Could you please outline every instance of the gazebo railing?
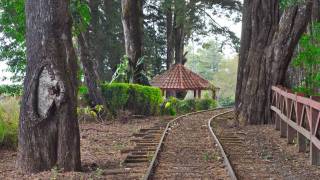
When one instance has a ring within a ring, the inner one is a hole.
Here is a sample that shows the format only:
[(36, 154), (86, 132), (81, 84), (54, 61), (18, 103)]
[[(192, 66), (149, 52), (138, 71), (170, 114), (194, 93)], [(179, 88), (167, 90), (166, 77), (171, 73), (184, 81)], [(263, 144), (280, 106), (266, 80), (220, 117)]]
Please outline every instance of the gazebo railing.
[(288, 144), (297, 143), (299, 152), (306, 152), (309, 143), (310, 153), (310, 158), (311, 164), (316, 165), (320, 165), (320, 130), (319, 126), (320, 116), (320, 106), (319, 97), (312, 97), (308, 98), (303, 96), (302, 94), (294, 93), (290, 90), (279, 86), (273, 86), (272, 89), (272, 102), (271, 109), (274, 113), (272, 115), (275, 120), (275, 128), (280, 131), (280, 137), (287, 138)]

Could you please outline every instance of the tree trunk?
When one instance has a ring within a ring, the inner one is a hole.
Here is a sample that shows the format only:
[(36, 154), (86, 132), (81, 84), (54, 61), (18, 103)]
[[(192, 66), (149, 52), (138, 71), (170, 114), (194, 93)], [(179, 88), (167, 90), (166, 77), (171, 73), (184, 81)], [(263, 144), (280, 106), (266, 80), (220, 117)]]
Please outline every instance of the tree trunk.
[(22, 99), (20, 115), (19, 132), (19, 147), (17, 165), (20, 170), (28, 173), (48, 170), (55, 166), (66, 171), (73, 170), (80, 170), (81, 166), (80, 157), (80, 144), (79, 129), (76, 110), (77, 104), (77, 71), (77, 66), (75, 53), (72, 46), (71, 29), (72, 24), (69, 12), (69, 1), (61, 0), (50, 1), (32, 0), (26, 0), (26, 23), (27, 31), (26, 35), (27, 55), (27, 68), (26, 77), (24, 83), (24, 93)]
[(104, 0), (104, 15), (106, 19), (105, 27), (106, 29), (106, 46), (108, 62), (107, 66), (108, 65), (110, 69), (111, 70), (107, 69), (109, 75), (110, 76), (105, 79), (107, 80), (111, 80), (112, 76), (115, 72), (119, 63), (125, 52), (124, 51), (124, 46), (125, 46), (123, 38), (123, 27), (121, 21), (121, 1), (115, 0)]
[(320, 18), (320, 0), (315, 0), (313, 1), (312, 16), (312, 22), (319, 22)]
[(179, 25), (179, 26), (175, 28), (175, 63), (178, 64), (183, 64), (184, 52), (184, 37), (185, 39), (184, 29), (183, 25)]
[(80, 55), (80, 60), (83, 66), (85, 83), (88, 89), (89, 96), (91, 103), (93, 107), (97, 105), (103, 105), (105, 109), (106, 107), (105, 102), (101, 92), (100, 85), (99, 87), (100, 81), (97, 71), (95, 62), (93, 60), (90, 55), (87, 38), (85, 33), (80, 33), (78, 36), (78, 40)]
[(186, 9), (187, 9), (185, 0), (175, 0), (174, 3), (175, 7), (174, 14), (174, 35), (175, 41), (174, 39), (175, 49), (175, 64), (184, 64), (184, 55), (185, 29), (186, 17), (185, 19), (186, 13)]
[(99, 0), (89, 0), (89, 6), (91, 13), (91, 19), (89, 29), (90, 27), (89, 43), (89, 47), (91, 52), (92, 58), (96, 61), (97, 65), (97, 69), (99, 78), (103, 81), (106, 80), (105, 61), (105, 43), (106, 39), (105, 37), (105, 33), (102, 27), (100, 18), (99, 5), (101, 5), (101, 1)]
[(166, 18), (167, 40), (167, 60), (166, 62), (167, 70), (170, 69), (171, 66), (173, 61), (174, 55), (174, 47), (173, 30), (173, 21), (172, 4), (172, 0), (171, 0), (167, 2), (171, 4), (167, 6), (169, 6), (166, 10)]
[(238, 70), (237, 81), (235, 99), (235, 107), (240, 109), (241, 105), (241, 95), (242, 85), (243, 81), (242, 80), (246, 62), (248, 55), (250, 47), (251, 38), (252, 30), (252, 21), (251, 17), (252, 1), (250, 0), (244, 0), (242, 16), (242, 27), (241, 40), (240, 44), (241, 44), (240, 48), (239, 57)]
[(138, 70), (137, 65), (138, 60), (142, 57), (143, 49), (143, 43), (142, 45), (143, 37), (143, 13), (142, 9), (143, 5), (142, 0), (122, 0), (122, 20), (124, 32), (125, 45), (126, 55), (128, 56), (129, 60), (129, 64), (130, 72), (132, 72), (132, 76), (131, 81), (133, 83), (143, 84), (142, 79), (142, 78), (140, 73), (143, 69), (142, 65)]
[[(240, 66), (243, 67), (243, 71), (239, 71), (240, 81), (237, 87), (241, 95), (237, 99), (237, 109), (240, 113), (240, 116), (246, 120), (251, 124), (260, 124), (270, 122), (270, 107), (271, 89), (272, 85), (280, 85), (284, 83), (286, 71), (290, 62), (295, 48), (310, 19), (312, 3), (309, 0), (306, 4), (294, 5), (285, 10), (279, 23), (279, 2), (275, 0), (266, 1), (262, 0), (255, 0), (248, 3), (245, 12), (250, 14), (243, 15), (250, 18), (251, 23), (244, 19), (244, 28), (251, 24), (249, 34), (247, 31), (241, 38), (250, 38), (250, 48), (246, 47), (248, 44), (245, 39), (241, 41), (242, 45), (240, 57), (247, 60), (240, 60)], [(247, 55), (245, 49), (249, 49)]]

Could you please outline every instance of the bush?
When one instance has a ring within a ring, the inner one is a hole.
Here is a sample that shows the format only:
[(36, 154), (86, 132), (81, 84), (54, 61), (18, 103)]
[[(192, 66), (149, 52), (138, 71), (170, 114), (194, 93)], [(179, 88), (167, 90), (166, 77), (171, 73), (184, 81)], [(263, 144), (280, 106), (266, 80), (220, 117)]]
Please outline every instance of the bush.
[(208, 110), (214, 108), (218, 107), (217, 106), (217, 104), (215, 100), (208, 98), (204, 98), (206, 99), (201, 99), (196, 101), (196, 109), (199, 111), (204, 110)]
[(234, 98), (228, 97), (224, 98), (220, 98), (219, 101), (219, 105), (221, 105), (223, 107), (227, 107), (234, 106), (235, 105), (235, 101)]
[(10, 97), (11, 98), (6, 98), (0, 101), (0, 146), (10, 147), (15, 148), (17, 147), (18, 131), (19, 111), (20, 107), (18, 98), (14, 98)]
[(158, 114), (160, 110), (160, 106), (163, 100), (160, 89), (148, 86), (144, 86), (135, 84), (119, 83), (108, 84), (102, 85), (102, 95), (106, 98), (106, 102), (110, 111), (116, 116), (119, 110), (129, 110), (135, 114), (142, 115), (153, 115)]
[(168, 115), (172, 115), (173, 116), (177, 114), (184, 114), (197, 111), (206, 110), (207, 110), (218, 107), (216, 101), (213, 100), (209, 98), (197, 100), (193, 99), (183, 100), (179, 100), (173, 97), (172, 96), (169, 100), (164, 103), (162, 110), (162, 114)]
[(21, 85), (0, 85), (0, 95), (11, 96), (20, 96), (22, 93), (22, 89), (23, 89)]
[(175, 106), (170, 102), (166, 102), (165, 104), (164, 111), (161, 113), (164, 114), (174, 116), (177, 114)]
[(129, 96), (129, 85), (124, 83), (113, 83), (111, 84), (107, 84), (103, 85), (101, 89), (102, 91), (103, 96), (106, 98), (106, 102), (108, 107), (110, 111), (113, 115), (116, 115), (119, 110), (124, 110), (127, 106), (127, 104)]
[(178, 112), (181, 114), (183, 113), (187, 113), (196, 111), (196, 101), (193, 99), (189, 99), (187, 100), (183, 100), (179, 101), (179, 103), (177, 105)]

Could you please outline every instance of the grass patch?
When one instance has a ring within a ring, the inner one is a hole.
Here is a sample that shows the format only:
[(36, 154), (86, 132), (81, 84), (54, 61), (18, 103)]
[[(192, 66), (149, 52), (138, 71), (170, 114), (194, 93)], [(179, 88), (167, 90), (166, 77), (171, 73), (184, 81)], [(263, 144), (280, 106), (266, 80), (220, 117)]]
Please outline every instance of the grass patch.
[(0, 146), (5, 147), (15, 148), (17, 147), (18, 139), (18, 129), (19, 113), (20, 107), (19, 103), (19, 99), (15, 97), (5, 97), (4, 99), (0, 100)]

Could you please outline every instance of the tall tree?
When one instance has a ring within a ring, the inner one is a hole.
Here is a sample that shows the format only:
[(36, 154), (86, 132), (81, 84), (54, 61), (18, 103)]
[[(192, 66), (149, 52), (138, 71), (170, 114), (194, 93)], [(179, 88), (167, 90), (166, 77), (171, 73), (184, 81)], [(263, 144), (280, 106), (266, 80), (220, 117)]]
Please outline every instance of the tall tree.
[(227, 44), (233, 46), (238, 51), (239, 40), (234, 33), (226, 27), (220, 25), (215, 21), (214, 16), (218, 14), (228, 19), (232, 19), (233, 21), (238, 22), (240, 14), (241, 4), (238, 0), (227, 0), (229, 1), (221, 0), (216, 1), (206, 0), (194, 0), (190, 1), (184, 0), (167, 0), (162, 2), (163, 8), (166, 15), (167, 43), (167, 69), (172, 63), (172, 59), (171, 55), (174, 56), (175, 63), (180, 63), (184, 64), (186, 60), (185, 46), (194, 34), (203, 35), (209, 35), (210, 33), (216, 35), (221, 35), (225, 37), (223, 44)]
[(167, 0), (166, 4), (165, 2), (166, 21), (166, 25), (167, 47), (167, 53), (166, 68), (169, 69), (170, 69), (171, 65), (173, 61), (174, 55), (174, 36), (173, 29), (174, 31), (174, 26), (173, 21), (174, 23), (173, 16), (173, 9), (172, 11), (173, 5), (173, 0)]
[(122, 19), (124, 32), (125, 46), (126, 54), (129, 60), (129, 70), (132, 74), (132, 79), (129, 81), (133, 83), (144, 84), (141, 74), (143, 70), (143, 65), (138, 63), (139, 59), (142, 58), (143, 52), (143, 4), (142, 0), (122, 0)]
[[(289, 4), (285, 8), (284, 12), (280, 13), (279, 1), (275, 0), (266, 1), (262, 0), (244, 0), (243, 31), (241, 45), (238, 78), (237, 86), (236, 103), (237, 110), (243, 118), (252, 124), (270, 123), (270, 109), (271, 87), (274, 85), (283, 85), (285, 78), (285, 74), (292, 57), (294, 50), (310, 19), (312, 4), (311, 0), (307, 0), (304, 2), (298, 2), (294, 4)], [(279, 14), (282, 14), (281, 19)]]
[(90, 101), (92, 106), (101, 105), (103, 105), (105, 110), (106, 110), (105, 100), (104, 99), (100, 88), (100, 84), (101, 80), (100, 81), (97, 69), (97, 65), (96, 63), (90, 54), (88, 43), (88, 39), (87, 34), (89, 33), (83, 32), (78, 35), (78, 41), (80, 56), (80, 60), (82, 64), (84, 73), (84, 77), (85, 83), (88, 89), (88, 93)]
[(24, 85), (24, 92), (21, 105), (19, 129), (19, 148), (17, 165), (21, 171), (28, 172), (36, 172), (50, 169), (55, 165), (59, 168), (66, 170), (80, 170), (81, 166), (80, 155), (80, 144), (79, 129), (76, 110), (77, 104), (77, 65), (75, 52), (72, 45), (72, 41), (71, 28), (72, 24), (71, 17), (69, 13), (69, 1), (63, 0), (50, 0), (46, 1), (38, 0), (26, 0), (25, 6), (26, 12), (26, 35), (27, 57), (27, 70)]

